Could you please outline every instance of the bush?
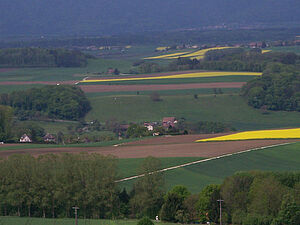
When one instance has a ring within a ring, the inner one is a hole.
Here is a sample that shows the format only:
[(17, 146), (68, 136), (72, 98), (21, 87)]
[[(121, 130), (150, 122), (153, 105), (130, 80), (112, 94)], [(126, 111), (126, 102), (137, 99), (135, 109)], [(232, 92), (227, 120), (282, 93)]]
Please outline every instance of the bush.
[(138, 225), (154, 225), (154, 223), (147, 217), (143, 217), (142, 220), (141, 218), (137, 224)]
[(150, 95), (150, 99), (153, 101), (161, 101), (161, 100), (160, 96), (158, 92), (152, 92)]

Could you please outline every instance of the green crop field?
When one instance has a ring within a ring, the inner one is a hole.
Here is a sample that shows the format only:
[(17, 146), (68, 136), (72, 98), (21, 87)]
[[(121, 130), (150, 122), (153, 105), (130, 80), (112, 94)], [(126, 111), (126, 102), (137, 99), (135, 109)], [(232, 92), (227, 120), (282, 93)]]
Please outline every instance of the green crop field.
[[(0, 217), (0, 225), (71, 225), (75, 224), (75, 220), (73, 219), (51, 219), (33, 218), (29, 218), (9, 217)], [(78, 224), (79, 225), (136, 225), (138, 221), (139, 220), (106, 220), (86, 219), (79, 219)], [(176, 225), (173, 223), (166, 223), (162, 222), (156, 223), (155, 221), (155, 224), (166, 225)]]
[(0, 72), (0, 81), (57, 81), (78, 80), (82, 80), (84, 77), (93, 75), (93, 73), (103, 73), (107, 72), (108, 68), (117, 68), (123, 73), (127, 73), (130, 69), (132, 64), (132, 60), (124, 60), (103, 59), (90, 59), (87, 67), (65, 68), (19, 68), (11, 71), (5, 72)]
[[(0, 145), (0, 151), (13, 150), (17, 150), (21, 149), (24, 150), (28, 149), (45, 148), (56, 148), (73, 147), (71, 148), (77, 147), (80, 152), (84, 149), (82, 148), (95, 147), (101, 147), (112, 146), (118, 144), (130, 142), (134, 141), (141, 140), (140, 138), (130, 138), (132, 139), (128, 139), (116, 140), (108, 141), (89, 143), (69, 144), (64, 144), (66, 145), (60, 144), (25, 144), (5, 145)], [(149, 137), (147, 138), (151, 138), (153, 137)]]
[(128, 96), (124, 95), (98, 96), (89, 98), (93, 108), (86, 117), (87, 122), (96, 119), (102, 122), (115, 117), (118, 121), (133, 122), (156, 121), (161, 121), (163, 117), (174, 116), (178, 118), (184, 117), (187, 121), (193, 122), (202, 121), (218, 121), (230, 124), (239, 130), (252, 130), (272, 128), (300, 127), (300, 112), (271, 112), (268, 114), (262, 114), (260, 110), (250, 107), (243, 98), (237, 95), (229, 94), (221, 95), (201, 95), (196, 99), (191, 95), (161, 96), (162, 101), (152, 101), (149, 96), (144, 95)]
[(300, 46), (279, 46), (281, 47), (277, 47), (267, 48), (270, 50), (278, 52), (293, 52), (297, 54), (300, 54)]
[[(118, 165), (119, 171), (121, 178), (130, 177), (128, 176), (138, 175), (138, 171), (137, 171), (139, 167), (142, 163), (144, 159), (142, 158), (137, 158), (133, 159), (129, 158), (130, 159), (119, 159)], [(165, 168), (179, 165), (191, 162), (200, 160), (205, 158), (197, 157), (179, 157), (175, 158), (171, 157), (173, 158), (160, 158), (161, 162), (161, 169)]]
[[(147, 91), (128, 91), (120, 92), (122, 91), (116, 92), (104, 92), (86, 93), (86, 97), (93, 98), (101, 96), (107, 96), (132, 95), (134, 96), (139, 95), (144, 95), (148, 96), (154, 92), (155, 92), (162, 96), (179, 95), (191, 95), (194, 97), (195, 94), (200, 95), (205, 95), (214, 94), (214, 89), (212, 88), (201, 88), (197, 89), (193, 89), (173, 90), (167, 90)], [(240, 92), (240, 88), (221, 88), (221, 91), (225, 94), (237, 94)]]
[[(262, 150), (254, 151), (226, 157), (181, 168), (165, 172), (166, 184), (166, 188), (169, 189), (178, 184), (185, 185), (191, 192), (196, 193), (200, 192), (206, 185), (213, 184), (221, 184), (225, 177), (232, 175), (236, 172), (241, 171), (259, 170), (268, 171), (300, 171), (300, 142), (288, 145), (269, 148)], [(123, 187), (130, 189), (134, 180), (122, 182)]]

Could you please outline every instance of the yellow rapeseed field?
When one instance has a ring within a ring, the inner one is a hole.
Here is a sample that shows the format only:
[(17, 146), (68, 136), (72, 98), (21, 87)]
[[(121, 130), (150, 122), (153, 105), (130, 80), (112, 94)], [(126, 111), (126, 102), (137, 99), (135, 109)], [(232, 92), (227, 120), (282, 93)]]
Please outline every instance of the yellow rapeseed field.
[(296, 138), (294, 139), (300, 138), (300, 128), (297, 128), (293, 129), (289, 129), (269, 130), (249, 131), (228, 135), (217, 137), (205, 139), (197, 140), (196, 142), (220, 141), (226, 141), (247, 140), (268, 139), (285, 139)]
[(167, 49), (169, 47), (157, 47), (156, 50), (161, 51), (163, 51)]
[(157, 56), (144, 58), (145, 59), (170, 59), (170, 57), (171, 57), (178, 56), (174, 58), (177, 58), (182, 55), (189, 53), (191, 52), (178, 52), (180, 53), (176, 53), (164, 55)]
[(262, 50), (262, 54), (266, 53), (271, 52), (271, 50)]
[[(189, 54), (184, 55), (183, 57), (186, 57), (194, 59), (194, 58), (199, 59), (205, 58), (204, 57), (205, 53), (212, 50), (220, 50), (225, 49), (232, 48), (234, 47), (213, 47), (215, 48), (210, 48), (199, 50), (195, 52), (193, 52)], [(169, 57), (167, 58), (172, 59), (176, 58), (178, 57)]]
[(225, 72), (221, 71), (223, 72), (205, 72), (191, 73), (172, 75), (161, 76), (145, 77), (123, 78), (109, 79), (86, 80), (82, 80), (81, 83), (82, 83), (104, 82), (121, 81), (129, 81), (148, 80), (165, 79), (169, 79), (188, 78), (194, 78), (209, 77), (228, 76), (258, 76), (262, 75), (262, 73), (252, 72)]
[[(200, 59), (204, 58), (205, 53), (212, 50), (218, 50), (230, 48), (234, 48), (232, 47), (212, 47), (214, 48), (209, 48), (200, 50), (193, 52), (183, 52), (170, 54), (157, 56), (144, 58), (145, 59), (175, 59), (179, 57), (187, 57), (192, 59), (197, 58), (195, 59)], [(163, 48), (162, 46), (161, 48)]]

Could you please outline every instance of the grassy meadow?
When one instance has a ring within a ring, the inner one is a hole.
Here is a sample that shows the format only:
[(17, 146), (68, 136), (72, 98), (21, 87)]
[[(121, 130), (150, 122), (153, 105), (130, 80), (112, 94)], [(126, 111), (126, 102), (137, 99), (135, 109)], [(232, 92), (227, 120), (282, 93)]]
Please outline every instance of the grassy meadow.
[(273, 111), (268, 114), (263, 114), (260, 110), (250, 107), (242, 97), (232, 94), (224, 94), (220, 95), (199, 95), (197, 100), (193, 95), (183, 95), (161, 96), (162, 101), (152, 101), (148, 95), (137, 95), (136, 96), (128, 95), (95, 96), (89, 98), (93, 108), (87, 115), (85, 119), (88, 121), (94, 120), (105, 121), (109, 119), (114, 118), (121, 122), (133, 122), (156, 121), (161, 121), (163, 117), (174, 116), (178, 118), (184, 118), (188, 121), (192, 122), (203, 121), (216, 121), (230, 124), (238, 130), (252, 130), (277, 128), (300, 127), (300, 121), (299, 112), (287, 112), (281, 111), (277, 112)]
[(273, 51), (276, 52), (293, 52), (297, 54), (300, 54), (300, 46), (298, 45), (296, 46), (281, 46), (268, 48), (268, 49)]
[[(293, 144), (269, 148), (230, 156), (181, 168), (165, 172), (166, 186), (167, 190), (178, 184), (185, 185), (191, 192), (196, 193), (200, 192), (204, 187), (210, 184), (221, 184), (225, 177), (232, 175), (236, 172), (241, 171), (259, 170), (266, 171), (300, 171), (300, 142), (298, 142)], [(134, 181), (133, 180), (120, 183), (126, 188), (130, 189)]]
[(42, 68), (17, 68), (13, 70), (6, 72), (0, 72), (0, 81), (56, 81), (81, 80), (85, 77), (95, 75), (92, 73), (106, 73), (109, 68), (117, 68), (123, 73), (128, 73), (131, 67), (133, 60), (117, 59), (119, 60), (113, 59), (105, 59), (99, 58), (97, 59), (90, 59), (87, 67), (65, 68), (67, 67), (47, 68), (48, 67)]

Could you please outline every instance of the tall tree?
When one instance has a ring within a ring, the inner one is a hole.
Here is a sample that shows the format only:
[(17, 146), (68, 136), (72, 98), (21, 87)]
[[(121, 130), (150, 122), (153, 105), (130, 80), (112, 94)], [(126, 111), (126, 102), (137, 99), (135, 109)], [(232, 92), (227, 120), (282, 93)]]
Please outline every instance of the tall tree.
[(164, 188), (164, 174), (160, 172), (154, 172), (161, 169), (161, 163), (159, 159), (152, 157), (147, 157), (142, 163), (139, 169), (139, 174), (144, 174), (144, 176), (138, 179), (133, 188), (134, 190), (134, 195), (130, 202), (132, 211), (135, 214), (139, 217), (145, 215), (153, 218), (157, 215), (161, 207), (163, 202)]

